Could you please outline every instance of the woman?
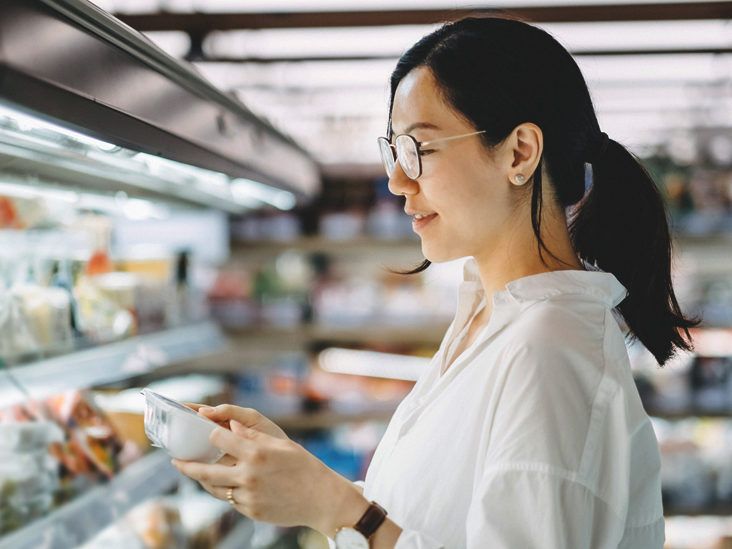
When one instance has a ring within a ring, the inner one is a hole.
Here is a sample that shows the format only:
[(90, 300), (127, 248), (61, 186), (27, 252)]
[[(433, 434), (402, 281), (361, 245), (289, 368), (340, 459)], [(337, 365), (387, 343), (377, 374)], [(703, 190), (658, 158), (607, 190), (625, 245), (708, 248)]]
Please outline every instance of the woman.
[[(249, 517), (283, 525), (305, 524), (335, 538), (338, 547), (409, 548), (662, 548), (664, 536), (657, 441), (632, 379), (624, 337), (640, 339), (661, 365), (679, 349), (692, 349), (688, 329), (699, 321), (683, 317), (676, 300), (670, 277), (670, 238), (662, 200), (650, 176), (622, 145), (600, 131), (587, 86), (573, 58), (551, 35), (524, 22), (500, 18), (471, 17), (447, 24), (421, 39), (401, 57), (392, 75), (388, 136), (379, 140), (392, 193), (403, 196), (427, 260), (407, 275), (425, 270), (430, 264), (466, 257), (456, 316), (432, 362), (394, 414), (370, 464), (362, 489), (334, 473), (255, 411), (228, 406), (201, 412), (232, 427), (215, 431), (212, 441), (230, 454), (222, 465), (179, 464), (180, 470), (198, 480), (216, 497), (227, 498)], [(367, 525), (351, 529), (365, 514)], [(585, 167), (592, 170), (586, 189)]]

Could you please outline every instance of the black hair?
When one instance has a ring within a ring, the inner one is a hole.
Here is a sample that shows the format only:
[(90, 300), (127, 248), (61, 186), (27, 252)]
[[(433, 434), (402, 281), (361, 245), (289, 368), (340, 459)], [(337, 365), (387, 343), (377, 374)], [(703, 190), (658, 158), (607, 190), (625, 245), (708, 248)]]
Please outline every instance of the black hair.
[[(700, 323), (700, 319), (687, 318), (682, 314), (673, 289), (671, 277), (672, 245), (664, 202), (655, 182), (637, 158), (621, 144), (601, 132), (587, 85), (573, 57), (554, 37), (542, 29), (509, 17), (471, 16), (447, 23), (422, 38), (401, 56), (391, 76), (387, 135), (391, 137), (391, 114), (397, 85), (410, 71), (418, 67), (427, 67), (433, 75), (444, 98), (451, 107), (478, 130), (486, 130), (479, 137), (489, 150), (497, 146), (521, 123), (532, 122), (543, 131), (543, 152), (536, 169), (525, 186), (531, 193), (531, 221), (541, 260), (545, 263), (541, 248), (557, 259), (545, 246), (541, 236), (542, 166), (548, 174), (556, 200), (573, 215), (568, 216), (568, 230), (575, 251), (581, 259), (615, 276), (628, 290), (628, 295), (618, 307), (628, 328), (628, 338), (639, 339), (661, 366), (676, 353), (675, 349), (694, 350), (688, 328)], [(426, 270), (432, 262), (425, 259), (420, 266), (406, 272), (391, 271), (408, 276)], [(591, 163), (592, 183), (587, 193), (585, 187), (585, 162)]]

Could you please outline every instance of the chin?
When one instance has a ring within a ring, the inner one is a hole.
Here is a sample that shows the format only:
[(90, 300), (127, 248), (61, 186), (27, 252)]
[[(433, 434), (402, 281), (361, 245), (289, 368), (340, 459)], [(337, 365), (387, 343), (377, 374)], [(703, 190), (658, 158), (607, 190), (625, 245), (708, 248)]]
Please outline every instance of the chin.
[(459, 252), (453, 248), (445, 247), (438, 249), (435, 247), (425, 245), (424, 240), (422, 243), (422, 250), (424, 258), (428, 260), (432, 263), (443, 263), (459, 259), (466, 256)]

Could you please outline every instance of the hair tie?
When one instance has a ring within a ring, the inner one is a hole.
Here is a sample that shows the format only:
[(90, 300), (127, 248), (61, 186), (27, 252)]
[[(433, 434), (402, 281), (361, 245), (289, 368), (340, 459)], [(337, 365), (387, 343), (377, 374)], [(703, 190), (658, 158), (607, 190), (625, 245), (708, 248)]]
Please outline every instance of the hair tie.
[(603, 156), (607, 148), (610, 139), (606, 132), (600, 132), (599, 139), (596, 140), (594, 147), (591, 148), (588, 154), (588, 162), (593, 163)]

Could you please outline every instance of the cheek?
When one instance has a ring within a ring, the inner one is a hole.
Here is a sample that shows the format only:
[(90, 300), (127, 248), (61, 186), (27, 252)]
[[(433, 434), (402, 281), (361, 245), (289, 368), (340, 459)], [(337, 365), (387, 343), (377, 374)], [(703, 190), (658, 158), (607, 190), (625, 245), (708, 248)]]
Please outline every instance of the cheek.
[(458, 226), (468, 224), (473, 225), (477, 222), (484, 222), (488, 219), (502, 217), (501, 212), (505, 210), (506, 190), (492, 168), (483, 161), (473, 160), (476, 155), (468, 153), (454, 156), (445, 155), (434, 159), (429, 168), (429, 177), (422, 179), (422, 189), (425, 193), (426, 203)]
[(510, 214), (505, 202), (506, 198), (496, 187), (499, 183), (486, 178), (485, 180), (466, 185), (453, 198), (457, 205), (455, 209), (459, 214), (454, 217), (456, 228), (464, 238), (493, 238), (495, 234), (502, 231)]

